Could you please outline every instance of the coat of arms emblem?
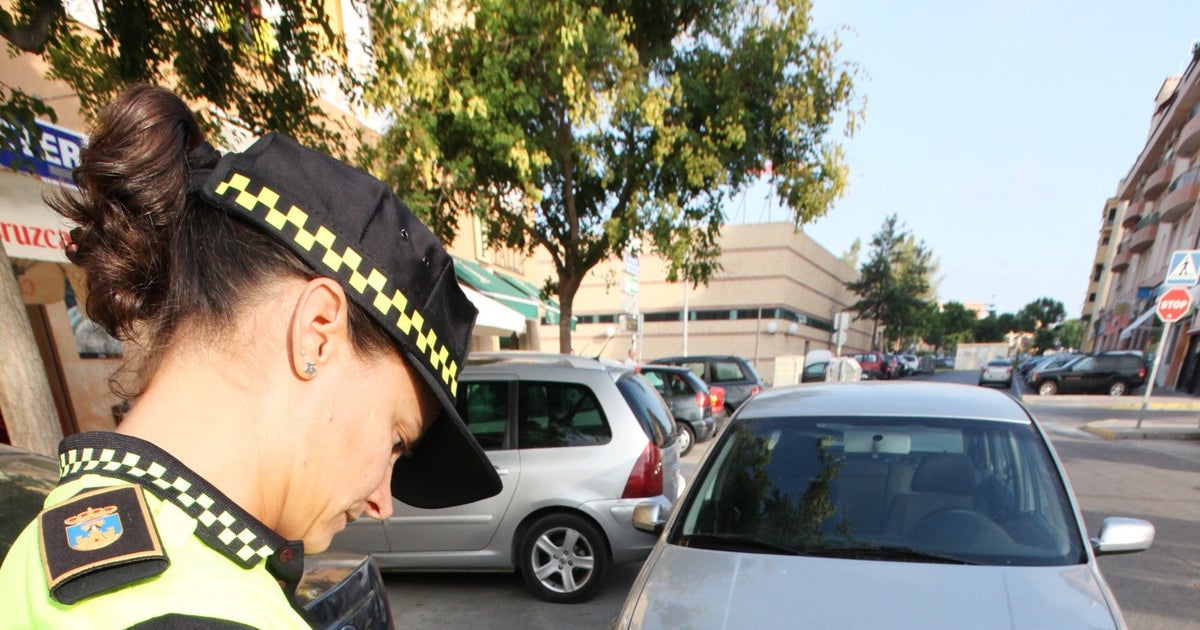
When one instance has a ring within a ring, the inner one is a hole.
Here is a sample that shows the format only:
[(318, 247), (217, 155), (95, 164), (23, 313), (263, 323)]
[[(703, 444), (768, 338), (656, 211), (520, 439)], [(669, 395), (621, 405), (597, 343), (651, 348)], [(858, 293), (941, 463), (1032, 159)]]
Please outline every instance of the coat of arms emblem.
[(117, 506), (111, 505), (99, 508), (90, 507), (85, 511), (64, 520), (69, 547), (79, 551), (89, 551), (103, 548), (113, 543), (121, 537), (123, 530)]

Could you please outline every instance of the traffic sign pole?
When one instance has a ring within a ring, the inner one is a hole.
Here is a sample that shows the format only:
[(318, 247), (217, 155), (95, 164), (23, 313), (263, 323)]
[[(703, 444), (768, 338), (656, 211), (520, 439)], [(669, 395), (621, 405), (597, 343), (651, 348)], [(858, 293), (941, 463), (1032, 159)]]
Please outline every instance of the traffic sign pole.
[(1181, 319), (1191, 309), (1191, 290), (1180, 287), (1173, 287), (1160, 295), (1155, 307), (1157, 316), (1164, 324), (1161, 338), (1156, 350), (1154, 359), (1149, 378), (1146, 384), (1142, 404), (1137, 418), (1136, 428), (1140, 429), (1156, 379), (1168, 338), (1172, 323)]
[(1137, 419), (1136, 428), (1140, 429), (1142, 425), (1144, 415), (1154, 386), (1164, 350), (1172, 324), (1171, 320), (1164, 323), (1162, 335), (1157, 349), (1149, 377), (1149, 379), (1146, 384), (1142, 404)]

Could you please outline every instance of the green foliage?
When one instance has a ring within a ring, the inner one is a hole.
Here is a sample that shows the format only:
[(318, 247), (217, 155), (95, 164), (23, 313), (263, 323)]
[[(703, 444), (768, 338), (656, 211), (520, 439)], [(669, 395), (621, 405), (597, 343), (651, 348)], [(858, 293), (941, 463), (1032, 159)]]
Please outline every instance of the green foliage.
[(1042, 297), (1027, 304), (1017, 314), (1023, 327), (1019, 330), (1031, 332), (1036, 330), (1052, 328), (1064, 320), (1065, 316), (1065, 309), (1062, 302), (1046, 297)]
[[(48, 78), (63, 80), (78, 95), (86, 115), (92, 115), (129, 84), (143, 82), (164, 85), (194, 103), (207, 102), (253, 132), (279, 130), (334, 155), (342, 153), (341, 131), (329, 125), (318, 105), (317, 85), (322, 81), (339, 81), (348, 86), (352, 79), (341, 61), (341, 37), (330, 30), (323, 2), (316, 0), (278, 0), (271, 5), (278, 16), (269, 23), (259, 15), (259, 4), (237, 0), (108, 0), (96, 3), (100, 32), (91, 32), (68, 18), (57, 0), (23, 0), (0, 12), (0, 33), (12, 48), (39, 55), (49, 64)], [(2, 134), (0, 149), (15, 147), (26, 132), (36, 141), (39, 135), (32, 121), (38, 115), (54, 119), (51, 107), (39, 97), (0, 83), (0, 117), (23, 132)], [(224, 122), (205, 108), (196, 112), (210, 133), (219, 130)]]
[[(845, 118), (849, 134), (859, 117), (851, 108), (854, 68), (837, 60), (838, 41), (812, 32), (806, 0), (738, 2), (731, 0), (602, 1), (429, 0), (374, 3), (372, 23), (377, 59), (376, 79), (365, 94), (371, 104), (391, 110), (394, 124), (380, 145), (360, 156), (422, 214), (445, 240), (456, 234), (458, 218), (470, 212), (482, 220), (486, 241), (526, 253), (543, 246), (554, 261), (556, 276), (548, 288), (558, 294), (567, 323), (575, 292), (586, 273), (602, 260), (630, 251), (640, 241), (669, 260), (669, 279), (703, 283), (717, 270), (718, 242), (726, 201), (769, 169), (774, 190), (799, 225), (824, 213), (846, 185), (841, 149), (831, 137), (835, 118)], [(564, 323), (560, 343), (569, 350), (569, 327)]]
[(896, 214), (886, 217), (880, 231), (873, 236), (867, 261), (862, 264), (858, 278), (845, 286), (861, 298), (848, 308), (858, 313), (860, 318), (872, 320), (884, 327), (884, 338), (889, 348), (922, 332), (922, 325), (929, 322), (929, 311), (931, 302), (930, 279), (932, 256), (923, 241), (918, 241), (900, 224)]
[(1082, 344), (1083, 333), (1082, 322), (1077, 318), (1062, 321), (1055, 330), (1062, 348), (1068, 348), (1079, 349)]

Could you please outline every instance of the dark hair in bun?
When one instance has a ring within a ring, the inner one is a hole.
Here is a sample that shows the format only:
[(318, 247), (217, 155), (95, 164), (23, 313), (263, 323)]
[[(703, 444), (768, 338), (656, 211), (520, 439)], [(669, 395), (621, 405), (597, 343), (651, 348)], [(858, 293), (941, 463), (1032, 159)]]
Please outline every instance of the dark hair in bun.
[[(73, 176), (79, 192), (64, 192), (47, 199), (52, 208), (79, 226), (72, 230), (68, 259), (83, 269), (87, 277), (87, 315), (116, 337), (142, 345), (139, 383), (116, 393), (135, 397), (184, 323), (200, 334), (214, 334), (237, 323), (238, 310), (265, 283), (285, 277), (311, 279), (317, 275), (282, 245), (252, 225), (232, 217), (189, 194), (191, 168), (210, 167), (220, 155), (208, 148), (197, 120), (185, 102), (168, 90), (144, 84), (129, 87), (100, 113)], [(393, 347), (389, 339), (358, 306), (351, 305), (350, 322), (356, 348), (365, 353)]]

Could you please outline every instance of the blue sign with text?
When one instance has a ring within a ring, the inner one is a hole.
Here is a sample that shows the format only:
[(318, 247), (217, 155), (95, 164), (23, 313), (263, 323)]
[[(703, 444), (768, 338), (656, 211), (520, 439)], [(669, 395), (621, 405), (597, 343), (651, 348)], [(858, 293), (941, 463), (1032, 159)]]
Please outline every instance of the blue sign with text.
[[(73, 186), (71, 172), (79, 164), (81, 151), (85, 143), (85, 136), (39, 119), (36, 123), (41, 132), (41, 137), (36, 146), (40, 147), (40, 155), (34, 149), (34, 142), (27, 136), (22, 139), (17, 151), (6, 148), (0, 151), (0, 166), (38, 175), (45, 180)], [(0, 124), (7, 124), (1, 120)]]

